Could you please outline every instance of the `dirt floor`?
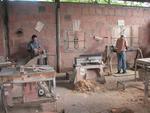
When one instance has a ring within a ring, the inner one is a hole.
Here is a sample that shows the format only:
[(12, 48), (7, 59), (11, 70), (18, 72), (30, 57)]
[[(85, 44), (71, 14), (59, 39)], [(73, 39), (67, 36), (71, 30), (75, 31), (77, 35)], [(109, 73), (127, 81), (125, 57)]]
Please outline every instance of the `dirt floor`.
[(148, 104), (144, 104), (143, 101), (144, 92), (143, 91), (143, 82), (133, 82), (127, 83), (126, 88), (125, 90), (122, 90), (122, 87), (117, 88), (117, 81), (133, 79), (134, 77), (133, 75), (131, 76), (128, 75), (133, 73), (128, 71), (129, 72), (125, 75), (120, 75), (106, 76), (106, 84), (100, 86), (101, 90), (100, 90), (96, 92), (80, 93), (72, 90), (72, 85), (71, 85), (66, 81), (58, 81), (57, 86), (57, 93), (58, 101), (54, 103), (48, 103), (38, 104), (38, 103), (34, 105), (15, 106), (11, 108), (9, 108), (9, 113), (50, 113), (55, 112), (74, 113), (108, 113), (108, 109), (109, 110), (113, 108), (118, 108), (125, 107), (130, 109), (134, 111), (134, 113), (150, 113), (150, 103)]

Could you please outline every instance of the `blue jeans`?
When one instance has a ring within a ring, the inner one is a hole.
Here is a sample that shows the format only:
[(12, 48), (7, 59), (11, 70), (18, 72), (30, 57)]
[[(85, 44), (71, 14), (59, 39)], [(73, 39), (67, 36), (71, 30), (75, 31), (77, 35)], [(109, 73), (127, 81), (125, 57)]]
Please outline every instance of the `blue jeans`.
[(122, 68), (123, 71), (126, 71), (126, 53), (123, 51), (119, 53), (117, 53), (118, 65), (118, 72), (120, 72)]

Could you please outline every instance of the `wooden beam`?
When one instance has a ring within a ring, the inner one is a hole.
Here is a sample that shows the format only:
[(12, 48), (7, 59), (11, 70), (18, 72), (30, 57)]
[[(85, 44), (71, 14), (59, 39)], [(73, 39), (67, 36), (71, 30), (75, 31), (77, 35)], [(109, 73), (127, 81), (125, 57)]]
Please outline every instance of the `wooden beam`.
[(60, 72), (61, 68), (61, 56), (60, 52), (61, 54), (60, 47), (60, 0), (55, 0), (56, 5), (55, 12), (56, 26), (56, 60), (57, 58), (56, 62), (57, 68), (57, 72)]
[(3, 0), (2, 3), (2, 10), (3, 14), (2, 12), (3, 24), (3, 33), (4, 41), (5, 53), (5, 57), (10, 57), (10, 52), (9, 39), (9, 26), (8, 28), (9, 24), (8, 10), (8, 0)]

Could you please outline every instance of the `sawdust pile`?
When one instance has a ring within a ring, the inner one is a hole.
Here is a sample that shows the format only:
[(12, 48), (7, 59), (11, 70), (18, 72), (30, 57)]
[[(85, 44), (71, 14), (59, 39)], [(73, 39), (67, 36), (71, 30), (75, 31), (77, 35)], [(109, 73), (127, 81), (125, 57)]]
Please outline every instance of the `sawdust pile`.
[(112, 109), (101, 112), (99, 113), (134, 113), (134, 111), (128, 108), (124, 107), (120, 108), (112, 108)]
[(82, 93), (87, 92), (94, 92), (100, 90), (101, 88), (100, 83), (99, 85), (96, 81), (90, 80), (81, 80), (83, 81), (78, 81), (76, 84), (75, 82), (74, 89), (79, 92), (84, 92)]
[(111, 113), (133, 113), (135, 112), (130, 109), (123, 107), (125, 108), (113, 108), (111, 111)]

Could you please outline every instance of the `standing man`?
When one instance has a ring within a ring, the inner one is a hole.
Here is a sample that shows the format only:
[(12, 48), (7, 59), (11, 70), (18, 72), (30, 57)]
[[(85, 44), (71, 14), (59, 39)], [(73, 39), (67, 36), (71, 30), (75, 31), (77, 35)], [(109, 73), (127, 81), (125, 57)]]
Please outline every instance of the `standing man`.
[(126, 53), (125, 52), (127, 48), (127, 43), (124, 36), (122, 35), (121, 34), (120, 38), (117, 39), (116, 45), (116, 49), (118, 62), (118, 68), (117, 66), (118, 69), (118, 73), (117, 71), (118, 75), (121, 71), (122, 68), (124, 74), (125, 72), (126, 74)]

